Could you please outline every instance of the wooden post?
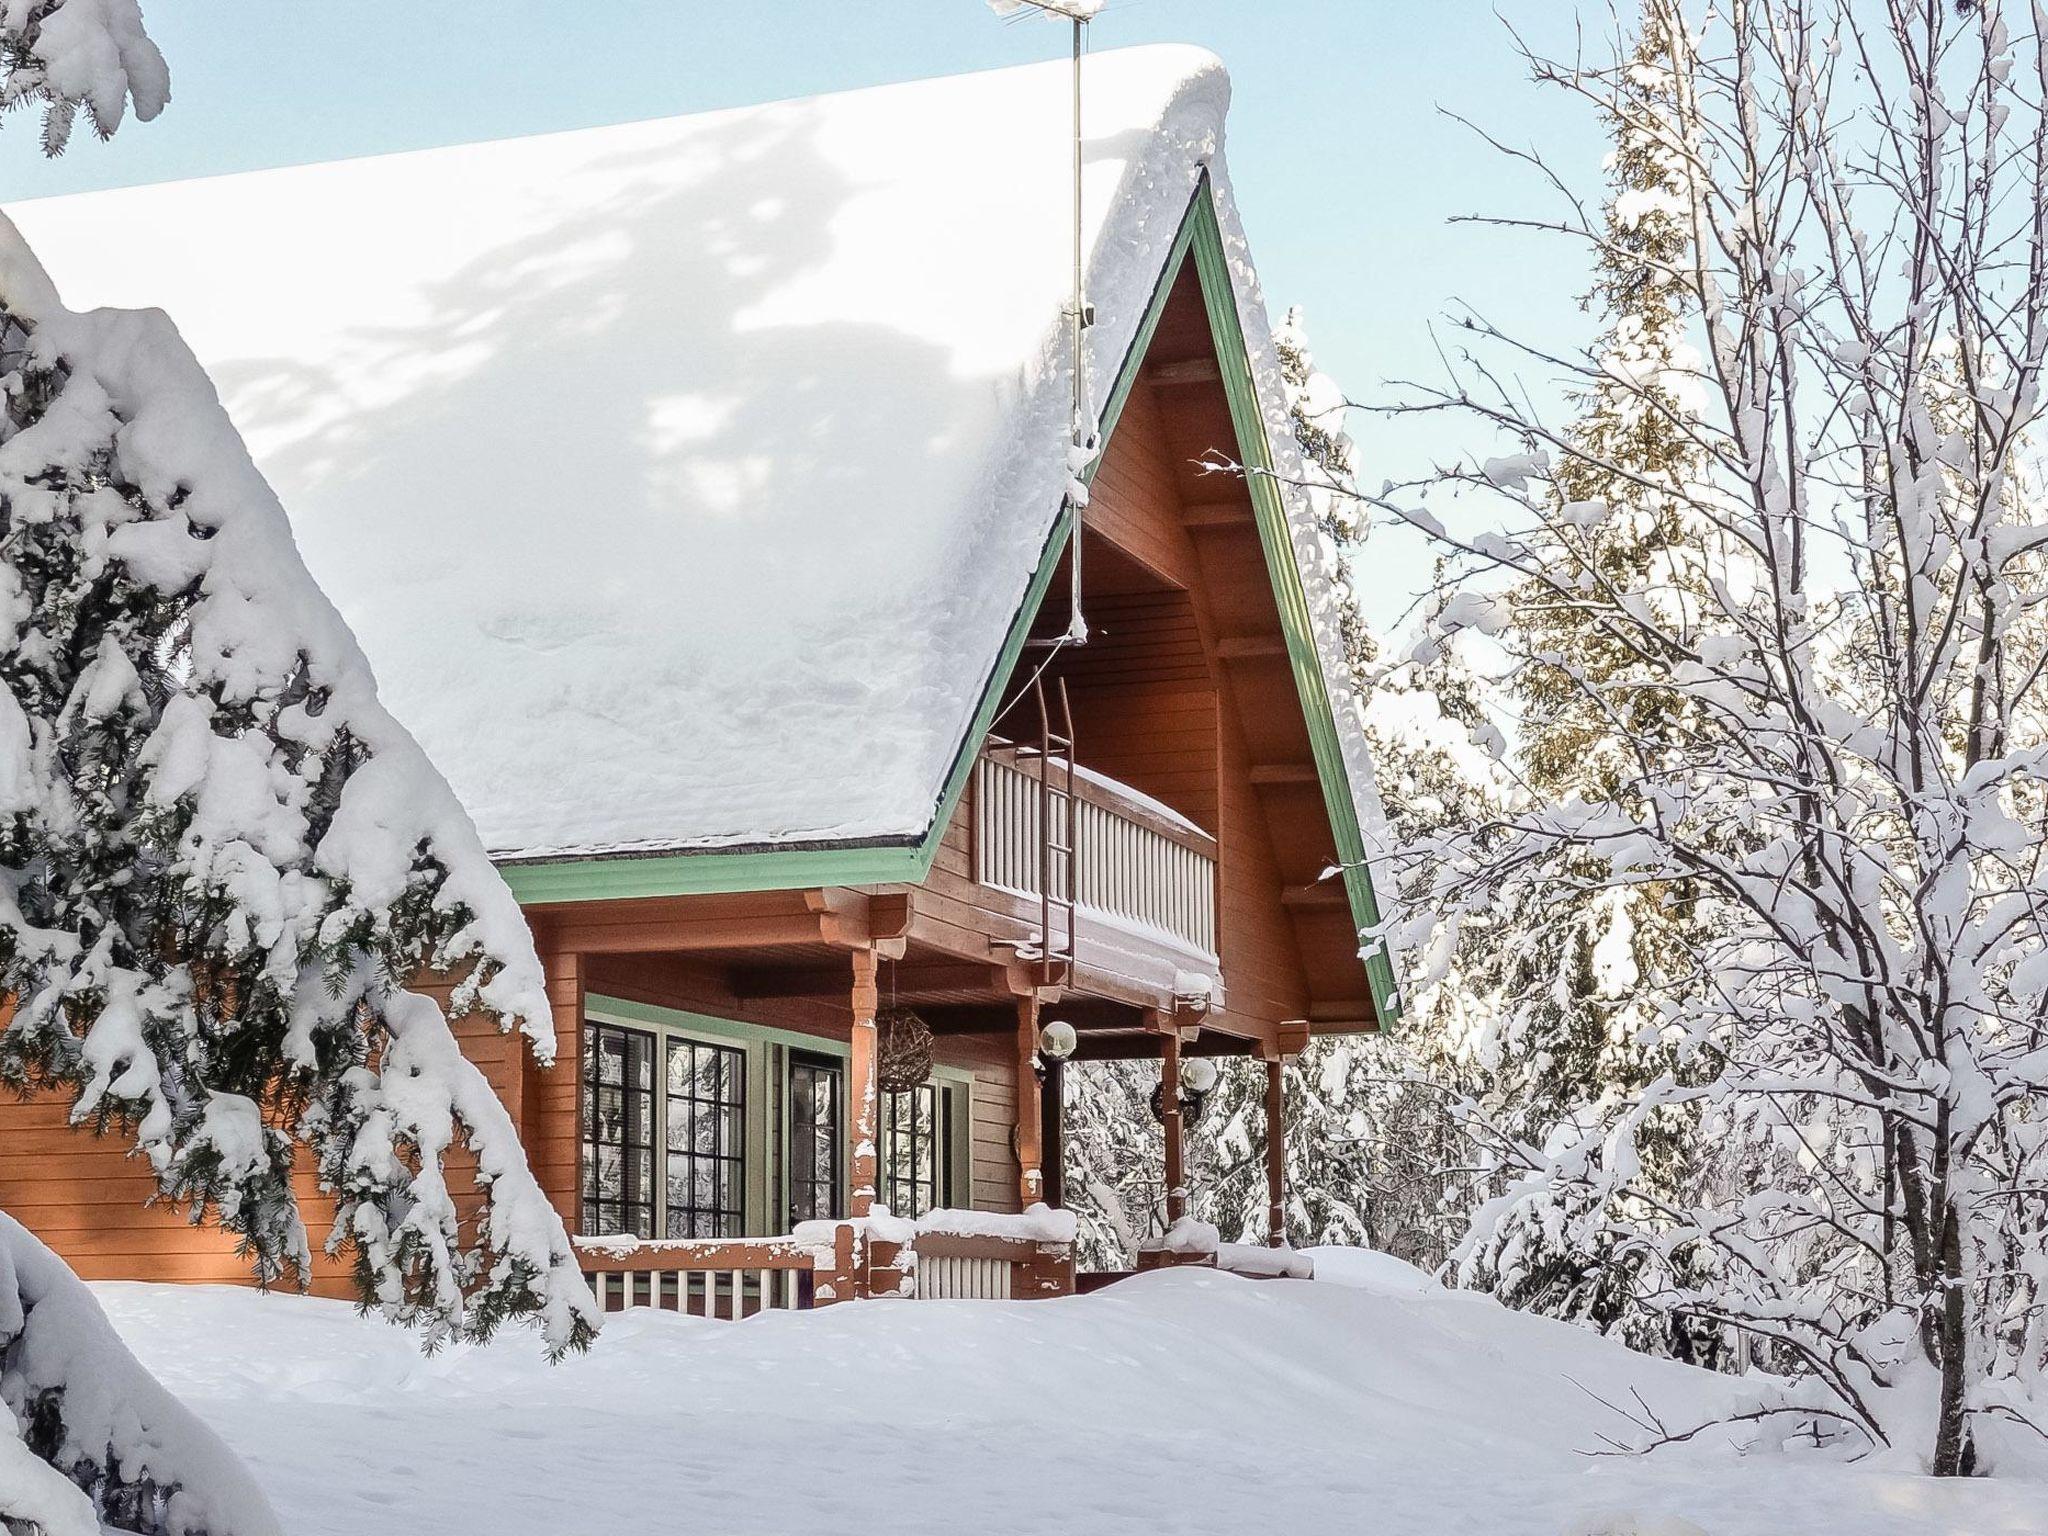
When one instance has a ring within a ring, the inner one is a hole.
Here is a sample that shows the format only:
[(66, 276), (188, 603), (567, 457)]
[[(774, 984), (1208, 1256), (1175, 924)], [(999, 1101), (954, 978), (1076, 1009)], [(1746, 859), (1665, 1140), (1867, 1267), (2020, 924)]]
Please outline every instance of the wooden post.
[(1286, 1247), (1285, 1191), (1286, 1157), (1284, 1102), (1284, 1064), (1278, 1057), (1266, 1061), (1265, 1108), (1267, 1141), (1266, 1152), (1266, 1168), (1268, 1195), (1269, 1244), (1274, 1247)]
[(1183, 1153), (1183, 1132), (1180, 1096), (1181, 1041), (1177, 1029), (1169, 1027), (1164, 1035), (1161, 1070), (1161, 1100), (1164, 1143), (1165, 1211), (1169, 1225), (1186, 1215), (1187, 1199)]
[(852, 951), (851, 1028), (848, 1073), (848, 1103), (850, 1118), (850, 1214), (857, 1219), (870, 1216), (877, 1196), (879, 1119), (876, 1016), (879, 1009), (878, 960), (872, 948)]
[(1014, 1141), (1019, 1167), (1019, 1206), (1026, 1208), (1044, 1199), (1041, 1087), (1036, 1072), (1036, 1055), (1039, 1026), (1039, 1004), (1036, 992), (1016, 997), (1016, 1100)]
[(1041, 1097), (1041, 1141), (1044, 1177), (1044, 1201), (1054, 1209), (1064, 1209), (1064, 1076), (1066, 1061), (1058, 1059), (1047, 1059)]

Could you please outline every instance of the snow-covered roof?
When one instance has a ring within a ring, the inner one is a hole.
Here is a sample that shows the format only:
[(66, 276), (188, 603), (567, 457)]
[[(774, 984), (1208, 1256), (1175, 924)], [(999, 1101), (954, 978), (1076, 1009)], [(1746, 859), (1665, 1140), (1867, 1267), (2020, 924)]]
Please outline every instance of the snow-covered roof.
[[(309, 566), (359, 635), (387, 701), (450, 779), (494, 852), (512, 855), (917, 839), (929, 829), (946, 777), (1058, 515), (1065, 478), (1068, 67), (1058, 63), (646, 123), (37, 202), (11, 209), (71, 303), (163, 306), (205, 363), (293, 520)], [(1219, 62), (1199, 49), (1160, 47), (1099, 53), (1088, 60), (1085, 172), (1094, 376), (1103, 387), (1129, 349), (1191, 196), (1219, 153), (1229, 86)]]

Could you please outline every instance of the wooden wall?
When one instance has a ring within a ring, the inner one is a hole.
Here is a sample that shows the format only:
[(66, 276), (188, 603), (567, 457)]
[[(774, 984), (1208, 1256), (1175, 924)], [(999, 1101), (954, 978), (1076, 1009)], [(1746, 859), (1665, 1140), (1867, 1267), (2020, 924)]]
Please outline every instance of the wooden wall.
[[(1141, 385), (1133, 391), (1094, 483), (1085, 522), (1113, 556), (1083, 565), (1084, 608), (1091, 628), (1090, 645), (1062, 653), (1049, 675), (1064, 676), (1074, 704), (1079, 759), (1180, 810), (1218, 839), (1220, 864), (1219, 947), (1231, 1026), (1269, 1039), (1279, 1022), (1308, 1016), (1309, 991), (1261, 790), (1253, 782), (1254, 754), (1247, 737), (1306, 743), (1298, 700), (1288, 677), (1243, 684), (1222, 657), (1230, 642), (1278, 643), (1277, 613), (1256, 542), (1213, 550), (1199, 519), (1218, 519), (1233, 509), (1228, 500), (1190, 506), (1171, 417), (1188, 391)], [(1243, 499), (1242, 525), (1252, 527), (1241, 482), (1213, 476), (1214, 496)], [(1048, 618), (1064, 622), (1065, 610), (1048, 601)]]
[[(235, 1253), (233, 1241), (213, 1226), (193, 1226), (179, 1210), (166, 1204), (147, 1204), (156, 1187), (154, 1176), (142, 1159), (127, 1154), (132, 1143), (115, 1131), (99, 1139), (67, 1124), (67, 1097), (43, 1093), (26, 1099), (0, 1093), (0, 1207), (56, 1250), (83, 1278), (241, 1284), (252, 1280), (248, 1262)], [(454, 1025), (466, 1051), (517, 1113), (529, 1064), (522, 1061), (524, 1041), (503, 1035), (480, 1016)], [(323, 1296), (354, 1296), (347, 1270), (320, 1252), (331, 1230), (333, 1203), (314, 1189), (311, 1177), (302, 1173), (295, 1182), (314, 1254), (313, 1291)], [(450, 1160), (457, 1187), (469, 1181), (462, 1160)]]

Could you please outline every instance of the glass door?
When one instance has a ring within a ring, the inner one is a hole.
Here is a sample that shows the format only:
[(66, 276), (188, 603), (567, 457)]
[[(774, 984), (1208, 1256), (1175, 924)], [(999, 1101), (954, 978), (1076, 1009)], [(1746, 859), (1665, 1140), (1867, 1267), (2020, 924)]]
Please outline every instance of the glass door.
[(835, 1058), (798, 1051), (790, 1052), (787, 1102), (789, 1217), (791, 1227), (805, 1220), (838, 1219), (841, 1213), (844, 1066)]

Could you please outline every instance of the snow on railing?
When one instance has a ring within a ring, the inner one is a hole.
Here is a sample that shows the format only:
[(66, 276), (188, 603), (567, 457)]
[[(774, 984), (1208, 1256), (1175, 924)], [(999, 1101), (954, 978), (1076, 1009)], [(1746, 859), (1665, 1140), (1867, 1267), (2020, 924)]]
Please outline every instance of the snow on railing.
[(822, 1257), (830, 1263), (830, 1251), (790, 1238), (649, 1240), (630, 1237), (581, 1237), (574, 1240), (583, 1273), (604, 1312), (647, 1306), (707, 1318), (738, 1320), (768, 1309), (807, 1310), (813, 1305), (813, 1273)]
[(1006, 1300), (1029, 1295), (1067, 1294), (1072, 1290), (1071, 1266), (1077, 1223), (1073, 1213), (1036, 1204), (1022, 1214), (946, 1209), (934, 1210), (917, 1221), (913, 1240), (916, 1276), (915, 1294), (918, 1299), (967, 1299)]
[[(1216, 954), (1216, 840), (1166, 806), (1100, 774), (1076, 768), (1071, 840), (1076, 864), (1076, 900), (1084, 910), (1163, 931), (1200, 954)], [(981, 884), (1027, 896), (1039, 895), (1045, 846), (1041, 834), (1042, 799), (1035, 752), (1028, 749), (991, 745), (978, 760), (975, 793), (975, 877)]]
[(648, 1306), (721, 1320), (739, 1320), (769, 1309), (807, 1309), (860, 1298), (911, 1297), (1004, 1299), (1071, 1294), (1075, 1217), (1037, 1204), (1023, 1214), (936, 1210), (915, 1223), (880, 1212), (865, 1218), (804, 1222), (790, 1236), (740, 1239), (640, 1239), (628, 1236), (574, 1238), (582, 1272), (605, 1312)]

